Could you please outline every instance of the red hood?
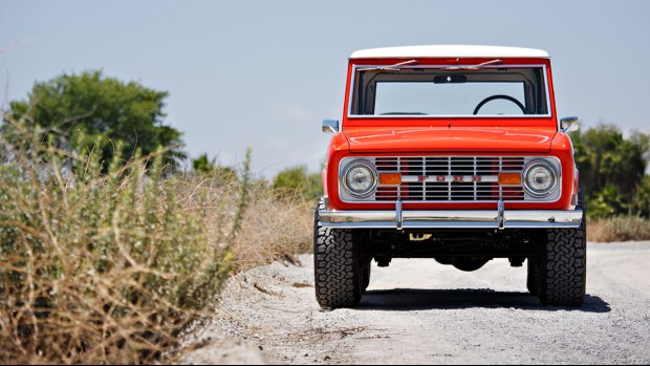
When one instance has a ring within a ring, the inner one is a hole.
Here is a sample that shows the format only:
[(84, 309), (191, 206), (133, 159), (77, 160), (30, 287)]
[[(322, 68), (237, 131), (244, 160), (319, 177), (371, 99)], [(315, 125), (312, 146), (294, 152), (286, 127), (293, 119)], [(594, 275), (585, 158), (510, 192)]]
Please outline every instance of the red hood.
[(344, 132), (350, 142), (350, 152), (357, 153), (434, 152), (534, 152), (550, 152), (552, 139), (556, 132), (553, 128), (510, 128), (506, 129), (476, 128), (359, 128), (354, 128), (346, 128)]

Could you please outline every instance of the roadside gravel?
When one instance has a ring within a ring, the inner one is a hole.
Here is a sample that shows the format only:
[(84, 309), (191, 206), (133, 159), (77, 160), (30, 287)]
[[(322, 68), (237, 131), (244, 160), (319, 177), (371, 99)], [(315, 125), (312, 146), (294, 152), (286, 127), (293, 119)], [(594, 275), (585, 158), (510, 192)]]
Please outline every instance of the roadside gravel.
[(494, 260), (476, 272), (466, 273), (427, 259), (394, 260), (388, 268), (373, 267), (370, 285), (358, 308), (321, 311), (314, 297), (312, 256), (299, 256), (299, 263), (278, 262), (240, 274), (229, 281), (222, 297), (220, 308), (213, 321), (194, 332), (188, 342), (192, 344), (182, 361), (195, 364), (255, 364), (260, 363), (283, 364), (494, 364), (498, 363), (571, 364), (650, 364), (650, 276), (650, 242), (588, 243), (587, 301), (581, 308), (545, 307), (525, 289), (526, 267), (511, 268), (506, 260)]

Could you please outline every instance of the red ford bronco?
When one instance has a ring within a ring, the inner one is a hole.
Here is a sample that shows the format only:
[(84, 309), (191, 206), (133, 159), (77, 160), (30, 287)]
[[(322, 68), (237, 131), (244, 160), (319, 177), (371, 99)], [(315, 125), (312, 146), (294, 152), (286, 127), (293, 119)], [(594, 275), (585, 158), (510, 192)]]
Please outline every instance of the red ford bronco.
[(584, 208), (578, 194), (578, 172), (574, 162), (572, 142), (566, 133), (577, 128), (577, 118), (570, 117), (559, 120), (556, 115), (550, 58), (546, 52), (534, 49), (479, 46), (412, 46), (355, 51), (349, 59), (344, 107), (342, 120), (323, 120), (323, 130), (334, 133), (329, 145), (327, 165), (323, 173), (324, 194), (315, 212), (314, 247), (316, 299), (323, 308), (353, 307), (358, 304), (369, 283), (372, 260), (380, 267), (388, 266), (393, 258), (429, 258), (464, 271), (475, 271), (494, 258), (508, 258), (511, 265), (517, 267), (527, 263), (527, 290), (546, 305), (579, 306), (584, 302), (586, 278), (586, 249)]

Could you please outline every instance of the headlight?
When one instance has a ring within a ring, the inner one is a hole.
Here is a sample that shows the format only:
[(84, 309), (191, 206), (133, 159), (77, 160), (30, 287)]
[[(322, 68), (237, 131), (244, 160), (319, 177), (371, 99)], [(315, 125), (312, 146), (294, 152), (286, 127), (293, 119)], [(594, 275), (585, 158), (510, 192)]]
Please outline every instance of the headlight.
[(526, 165), (522, 174), (523, 187), (528, 194), (536, 198), (540, 198), (548, 196), (553, 191), (557, 184), (558, 173), (552, 164), (544, 160), (538, 159), (530, 162)]
[(365, 160), (359, 159), (361, 160), (355, 160), (348, 164), (344, 170), (343, 182), (345, 187), (349, 194), (357, 198), (364, 198), (370, 196), (374, 191), (377, 185), (377, 172), (371, 163)]

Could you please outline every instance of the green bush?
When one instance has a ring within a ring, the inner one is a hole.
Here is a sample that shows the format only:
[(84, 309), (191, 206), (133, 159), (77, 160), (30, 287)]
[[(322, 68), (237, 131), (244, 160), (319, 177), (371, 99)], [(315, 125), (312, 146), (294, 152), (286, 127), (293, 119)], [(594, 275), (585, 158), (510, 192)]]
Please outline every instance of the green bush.
[(218, 164), (216, 158), (209, 160), (207, 154), (203, 154), (198, 157), (191, 160), (192, 164), (192, 171), (199, 173), (209, 173), (215, 175), (221, 176), (224, 181), (229, 181), (237, 179), (237, 174), (234, 168), (227, 166), (222, 166)]
[(184, 327), (212, 305), (226, 277), (232, 269), (233, 245), (242, 222), (248, 194), (248, 166), (250, 151), (246, 159), (242, 181), (225, 184), (203, 177), (195, 179), (181, 175), (167, 175), (163, 165), (164, 149), (150, 157), (136, 157), (128, 162), (121, 161), (121, 143), (106, 173), (102, 173), (101, 148), (79, 145), (71, 153), (40, 142), (41, 131), (27, 131), (22, 123), (7, 120), (17, 132), (10, 143), (1, 140), (0, 171), (0, 363), (152, 363), (159, 359), (176, 344), (177, 337)]
[(322, 195), (323, 189), (321, 175), (318, 173), (307, 173), (307, 166), (298, 166), (296, 167), (288, 168), (278, 173), (273, 181), (272, 187), (276, 192), (276, 194), (282, 197), (297, 196), (307, 200), (315, 200)]
[(645, 218), (650, 218), (650, 176), (646, 175), (642, 181), (641, 185), (637, 191), (633, 200), (632, 207), (634, 212), (638, 215)]
[(602, 217), (609, 217), (617, 215), (638, 215), (646, 218), (650, 217), (647, 209), (650, 205), (650, 195), (642, 193), (644, 189), (648, 192), (646, 170), (650, 153), (650, 136), (634, 130), (627, 139), (616, 125), (600, 125), (595, 128), (590, 128), (583, 132), (578, 131), (571, 134), (571, 138), (574, 146), (577, 166), (580, 171), (580, 188), (588, 208), (587, 213), (591, 218)]

